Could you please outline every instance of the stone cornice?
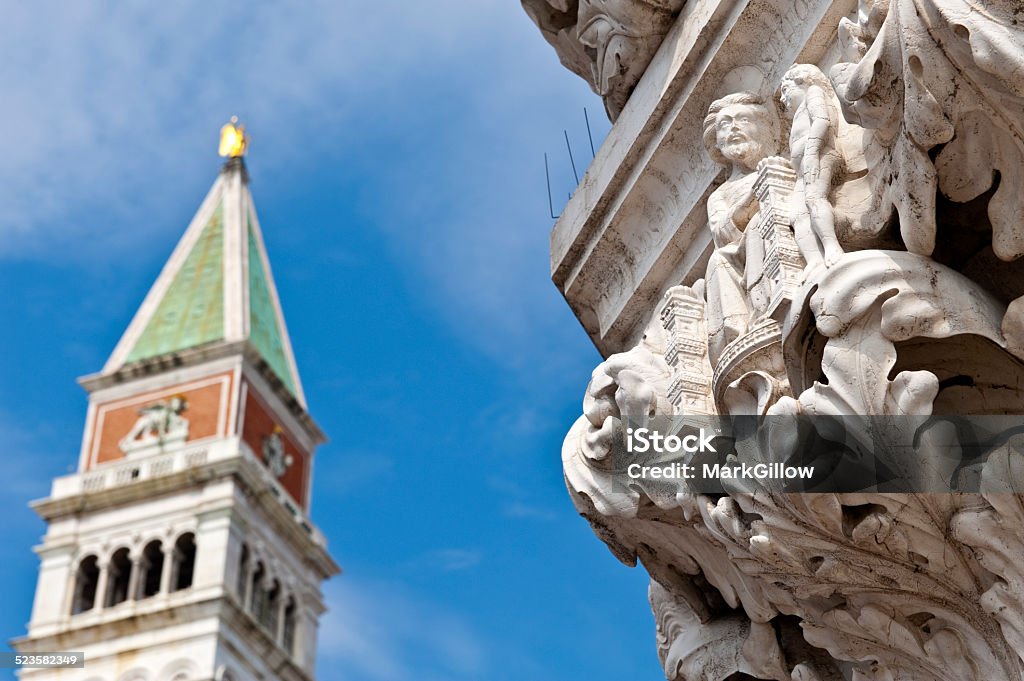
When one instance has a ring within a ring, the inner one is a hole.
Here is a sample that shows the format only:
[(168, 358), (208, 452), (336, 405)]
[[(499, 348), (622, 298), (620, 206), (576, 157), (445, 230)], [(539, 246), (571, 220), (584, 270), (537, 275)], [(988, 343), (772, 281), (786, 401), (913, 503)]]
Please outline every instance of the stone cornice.
[[(194, 488), (196, 485), (233, 477), (241, 483), (268, 517), (278, 534), (293, 546), (297, 555), (304, 556), (322, 579), (341, 573), (340, 568), (327, 552), (326, 539), (282, 488), (272, 480), (266, 469), (238, 439), (231, 438), (210, 445), (192, 446), (172, 454), (102, 466), (97, 470), (56, 479), (51, 496), (32, 503), (32, 507), (48, 523), (67, 516), (104, 508), (121, 506)], [(230, 506), (233, 502), (229, 499), (223, 502)]]

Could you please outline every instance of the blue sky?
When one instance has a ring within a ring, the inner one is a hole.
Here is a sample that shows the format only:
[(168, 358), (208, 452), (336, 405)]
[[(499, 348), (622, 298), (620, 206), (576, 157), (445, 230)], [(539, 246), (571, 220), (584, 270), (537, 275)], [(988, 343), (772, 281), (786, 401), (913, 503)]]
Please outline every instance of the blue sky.
[(346, 573), (324, 587), (329, 608), (321, 629), (320, 680), (660, 679), (644, 572), (620, 566), (573, 510), (562, 481), (559, 453), (562, 436), (579, 412), (583, 389), (599, 357), (549, 279), (547, 202), (542, 153), (551, 152), (556, 212), (573, 184), (561, 134), (568, 128), (578, 163), (590, 158), (582, 110), (588, 107), (597, 143), (609, 130), (600, 101), (567, 70), (513, 0), (307, 1), (300, 3), (0, 3), (0, 291), (0, 313), (8, 330), (0, 344), (0, 439), (4, 444), (0, 579), (10, 587), (0, 608), (0, 636), (24, 634), (38, 565), (31, 551), (45, 527), (25, 505), (75, 464), (87, 400), (74, 378), (99, 370), (216, 175), (216, 131), (234, 113), (251, 130), (251, 184), (312, 414), (332, 440), (318, 451), (313, 513)]

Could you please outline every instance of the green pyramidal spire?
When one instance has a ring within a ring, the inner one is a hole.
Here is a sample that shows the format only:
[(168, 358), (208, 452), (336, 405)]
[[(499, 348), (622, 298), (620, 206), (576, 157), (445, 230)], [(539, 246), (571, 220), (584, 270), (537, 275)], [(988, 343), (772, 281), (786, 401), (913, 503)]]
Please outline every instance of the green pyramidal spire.
[(139, 338), (126, 359), (127, 363), (158, 356), (224, 339), (224, 293), (223, 208), (218, 205), (189, 252), (181, 268), (177, 272)]
[(262, 359), (270, 370), (304, 407), (305, 401), (250, 191), (243, 158), (235, 157), (228, 161), (194, 217), (104, 368), (103, 374), (115, 373), (123, 368), (209, 346), (245, 341)]

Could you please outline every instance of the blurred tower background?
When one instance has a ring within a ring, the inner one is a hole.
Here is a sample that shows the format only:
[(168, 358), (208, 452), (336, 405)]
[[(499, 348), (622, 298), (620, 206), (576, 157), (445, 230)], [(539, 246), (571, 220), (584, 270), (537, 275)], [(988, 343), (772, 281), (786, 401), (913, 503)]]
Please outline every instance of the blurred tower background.
[(101, 372), (80, 379), (90, 397), (77, 473), (55, 479), (50, 496), (32, 505), (49, 525), (38, 553), (41, 565), (28, 635), (13, 642), (19, 652), (83, 651), (87, 662), (83, 669), (23, 669), (23, 680), (162, 681), (285, 679), (300, 681), (313, 678), (318, 622), (324, 611), (320, 583), (341, 571), (327, 552), (325, 539), (309, 518), (313, 453), (325, 438), (309, 414), (248, 184), (244, 129), (233, 120), (222, 129), (221, 155), (228, 157), (220, 174)]

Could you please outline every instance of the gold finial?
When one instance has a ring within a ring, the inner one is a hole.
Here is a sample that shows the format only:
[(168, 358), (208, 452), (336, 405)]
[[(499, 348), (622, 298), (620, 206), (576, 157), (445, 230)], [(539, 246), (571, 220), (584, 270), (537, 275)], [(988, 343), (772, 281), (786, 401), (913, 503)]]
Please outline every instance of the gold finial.
[(249, 138), (245, 131), (244, 125), (239, 125), (237, 116), (232, 116), (229, 123), (223, 126), (221, 130), (219, 153), (220, 157), (227, 157), (232, 158), (244, 156), (249, 140)]

